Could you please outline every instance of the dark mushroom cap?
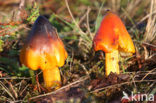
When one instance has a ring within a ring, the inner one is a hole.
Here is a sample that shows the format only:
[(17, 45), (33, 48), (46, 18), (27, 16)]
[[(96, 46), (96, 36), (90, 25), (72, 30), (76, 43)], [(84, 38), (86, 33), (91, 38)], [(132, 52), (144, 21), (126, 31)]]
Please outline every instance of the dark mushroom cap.
[(41, 16), (39, 16), (35, 22), (30, 33), (27, 38), (27, 40), (24, 46), (21, 51), (20, 56), (20, 61), (25, 65), (31, 69), (36, 70), (39, 68), (43, 70), (46, 69), (54, 67), (59, 67), (64, 65), (65, 60), (67, 57), (67, 53), (64, 47), (63, 43), (60, 38), (59, 38), (56, 30), (45, 17)]

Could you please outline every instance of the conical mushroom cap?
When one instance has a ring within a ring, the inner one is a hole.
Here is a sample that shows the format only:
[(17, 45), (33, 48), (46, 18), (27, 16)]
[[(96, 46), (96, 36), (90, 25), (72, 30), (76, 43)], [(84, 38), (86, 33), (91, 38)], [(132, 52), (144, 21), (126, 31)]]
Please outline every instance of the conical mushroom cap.
[(27, 40), (22, 50), (21, 49), (20, 57), (20, 61), (28, 67), (34, 70), (36, 70), (39, 68), (43, 70), (46, 69), (54, 67), (59, 67), (64, 65), (65, 60), (67, 57), (67, 53), (64, 47), (63, 43), (60, 38), (59, 38), (56, 30), (45, 17), (41, 16), (39, 16), (37, 20), (35, 22), (29, 35), (28, 36)]
[(94, 38), (93, 43), (93, 44), (95, 51), (102, 50), (107, 53), (109, 53), (113, 51), (114, 50), (119, 49), (119, 51), (133, 53), (135, 52), (135, 48), (131, 39), (131, 38), (124, 25), (120, 18), (115, 14), (109, 11), (108, 11), (106, 15), (105, 15), (97, 32)]

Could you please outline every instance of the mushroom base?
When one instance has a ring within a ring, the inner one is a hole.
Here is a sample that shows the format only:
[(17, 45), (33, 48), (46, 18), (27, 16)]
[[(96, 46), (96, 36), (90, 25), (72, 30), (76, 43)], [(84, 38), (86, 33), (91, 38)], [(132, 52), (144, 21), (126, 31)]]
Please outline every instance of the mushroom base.
[(119, 74), (120, 70), (119, 72), (119, 66), (118, 61), (119, 63), (118, 54), (118, 50), (114, 50), (113, 52), (109, 53), (105, 53), (105, 66), (106, 76), (108, 76), (111, 72)]
[(47, 89), (51, 89), (52, 88), (56, 89), (60, 88), (61, 84), (61, 80), (59, 68), (57, 67), (49, 69), (47, 69), (43, 70), (43, 75), (45, 86)]

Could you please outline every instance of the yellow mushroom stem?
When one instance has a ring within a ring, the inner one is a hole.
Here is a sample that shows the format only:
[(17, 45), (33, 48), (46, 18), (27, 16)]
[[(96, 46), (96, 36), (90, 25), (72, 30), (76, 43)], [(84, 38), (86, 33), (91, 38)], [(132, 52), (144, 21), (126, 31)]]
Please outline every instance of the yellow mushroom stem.
[(45, 84), (45, 87), (49, 89), (52, 88), (53, 88), (57, 89), (61, 87), (61, 81), (60, 72), (58, 67), (53, 67), (55, 68), (48, 69), (44, 69), (43, 72), (43, 76)]
[(106, 76), (108, 76), (111, 72), (119, 74), (120, 70), (119, 72), (119, 66), (118, 61), (119, 63), (118, 54), (118, 50), (114, 50), (113, 52), (109, 53), (105, 53), (105, 66)]

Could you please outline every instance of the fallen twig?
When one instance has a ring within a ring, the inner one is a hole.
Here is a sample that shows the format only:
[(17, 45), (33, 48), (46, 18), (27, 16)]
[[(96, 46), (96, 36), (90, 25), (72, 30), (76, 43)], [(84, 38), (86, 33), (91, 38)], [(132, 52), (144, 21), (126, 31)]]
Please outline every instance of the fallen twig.
[(147, 82), (155, 82), (156, 80), (144, 80), (140, 81), (142, 80), (136, 80), (138, 81), (125, 82), (118, 84), (116, 84), (108, 86), (94, 90), (89, 93), (95, 93), (106, 89), (111, 88), (118, 87), (126, 84), (130, 84), (136, 82), (134, 83)]
[(65, 86), (64, 86), (57, 90), (52, 92), (40, 95), (30, 98), (29, 101), (33, 100), (34, 99), (46, 96), (54, 94), (60, 91), (65, 89), (66, 88), (72, 87), (71, 86), (84, 81), (90, 78), (88, 77), (90, 76), (84, 76), (86, 77), (82, 77), (78, 80)]

